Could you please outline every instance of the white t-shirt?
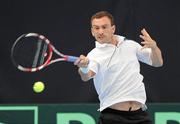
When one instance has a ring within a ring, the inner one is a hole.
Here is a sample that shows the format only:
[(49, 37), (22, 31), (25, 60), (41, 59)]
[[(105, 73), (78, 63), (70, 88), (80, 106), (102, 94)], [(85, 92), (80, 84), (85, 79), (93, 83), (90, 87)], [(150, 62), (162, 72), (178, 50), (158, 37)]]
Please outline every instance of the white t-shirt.
[(146, 98), (145, 88), (144, 85), (143, 81), (143, 77), (140, 73), (140, 66), (139, 61), (143, 62), (147, 64), (152, 65), (152, 63), (150, 55), (151, 53), (151, 49), (149, 48), (140, 49), (143, 47), (139, 44), (131, 40), (128, 40), (121, 36), (117, 35), (115, 35), (118, 41), (118, 42), (117, 46), (116, 46), (112, 44), (101, 44), (96, 41), (96, 46), (93, 50), (88, 53), (87, 57), (88, 57), (90, 61), (89, 65), (89, 69), (96, 73), (94, 77), (93, 76), (94, 84), (95, 88), (98, 94), (100, 102), (100, 111), (101, 111), (110, 106), (117, 103), (127, 101), (136, 101), (145, 104)]

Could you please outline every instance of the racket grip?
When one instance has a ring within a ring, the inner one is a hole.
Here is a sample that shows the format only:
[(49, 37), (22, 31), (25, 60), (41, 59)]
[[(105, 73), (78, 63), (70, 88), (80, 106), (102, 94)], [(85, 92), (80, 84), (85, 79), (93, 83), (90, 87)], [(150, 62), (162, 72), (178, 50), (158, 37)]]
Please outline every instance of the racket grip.
[(68, 56), (67, 59), (68, 62), (75, 62), (79, 57), (72, 56)]

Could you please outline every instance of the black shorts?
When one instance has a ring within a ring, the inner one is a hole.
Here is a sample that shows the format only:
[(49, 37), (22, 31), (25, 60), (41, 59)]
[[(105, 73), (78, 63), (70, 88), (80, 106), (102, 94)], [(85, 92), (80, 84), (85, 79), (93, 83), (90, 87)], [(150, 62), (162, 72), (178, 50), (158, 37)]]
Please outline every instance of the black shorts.
[(143, 109), (141, 109), (134, 111), (122, 111), (116, 110), (109, 108), (107, 108), (101, 112), (100, 115), (98, 124), (152, 124), (152, 122), (147, 112), (142, 110)]

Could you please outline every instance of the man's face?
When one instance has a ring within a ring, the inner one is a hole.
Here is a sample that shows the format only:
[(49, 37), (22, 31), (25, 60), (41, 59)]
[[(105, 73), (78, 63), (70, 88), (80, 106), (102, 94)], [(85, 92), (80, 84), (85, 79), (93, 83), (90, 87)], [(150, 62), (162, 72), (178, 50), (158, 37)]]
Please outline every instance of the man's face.
[(115, 31), (115, 26), (113, 26), (115, 25), (111, 26), (111, 22), (109, 18), (105, 16), (101, 18), (97, 18), (93, 19), (91, 23), (92, 23), (92, 25), (91, 30), (92, 34), (98, 42), (103, 43), (112, 43), (112, 41), (113, 35)]

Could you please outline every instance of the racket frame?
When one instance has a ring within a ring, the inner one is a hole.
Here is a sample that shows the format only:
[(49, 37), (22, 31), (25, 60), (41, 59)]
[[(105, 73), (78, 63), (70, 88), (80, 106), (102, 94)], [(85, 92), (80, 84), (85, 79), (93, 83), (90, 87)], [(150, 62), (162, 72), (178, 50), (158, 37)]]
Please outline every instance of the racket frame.
[[(61, 61), (75, 62), (78, 58), (78, 57), (73, 56), (65, 55), (61, 53), (51, 44), (50, 40), (49, 40), (44, 36), (40, 34), (36, 33), (26, 33), (28, 34), (23, 34), (19, 37), (17, 39), (14, 43), (11, 49), (11, 58), (13, 63), (19, 70), (27, 72), (34, 72), (38, 71), (51, 64)], [(45, 42), (47, 45), (49, 49), (48, 52), (48, 57), (46, 61), (41, 65), (37, 67), (27, 68), (29, 67), (24, 67), (16, 63), (13, 56), (13, 52), (16, 45), (20, 40), (21, 38), (26, 37), (32, 37), (30, 36), (36, 37), (41, 40)], [(51, 60), (53, 55), (53, 51), (59, 56), (62, 58), (59, 58)]]

